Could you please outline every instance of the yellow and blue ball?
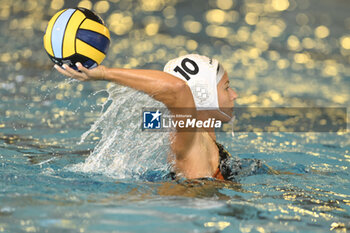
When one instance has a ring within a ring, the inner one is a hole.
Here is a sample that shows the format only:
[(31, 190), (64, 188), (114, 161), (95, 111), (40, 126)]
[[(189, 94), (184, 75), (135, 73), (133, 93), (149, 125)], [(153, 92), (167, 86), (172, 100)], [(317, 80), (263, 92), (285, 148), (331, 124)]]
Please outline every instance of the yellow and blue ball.
[(51, 60), (56, 64), (61, 65), (66, 64), (76, 69), (75, 64), (77, 62), (81, 62), (85, 68), (93, 68), (100, 64), (105, 58), (110, 42), (110, 34), (102, 19), (90, 10), (83, 8), (68, 8), (60, 11), (53, 16), (49, 22), (43, 39), (44, 41), (44, 47)]

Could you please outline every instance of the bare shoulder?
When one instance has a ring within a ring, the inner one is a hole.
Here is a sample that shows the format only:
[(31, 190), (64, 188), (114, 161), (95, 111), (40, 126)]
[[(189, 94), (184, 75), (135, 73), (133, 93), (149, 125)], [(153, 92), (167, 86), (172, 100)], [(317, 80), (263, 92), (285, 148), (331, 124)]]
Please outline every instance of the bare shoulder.
[(214, 173), (218, 166), (219, 159), (218, 154), (218, 149), (215, 143), (211, 137), (205, 132), (197, 132), (193, 134), (193, 139), (192, 144), (184, 149), (182, 148), (176, 148), (180, 145), (172, 145), (173, 150), (176, 156), (175, 163), (176, 168), (178, 173), (182, 173), (185, 177), (190, 178), (210, 177)]

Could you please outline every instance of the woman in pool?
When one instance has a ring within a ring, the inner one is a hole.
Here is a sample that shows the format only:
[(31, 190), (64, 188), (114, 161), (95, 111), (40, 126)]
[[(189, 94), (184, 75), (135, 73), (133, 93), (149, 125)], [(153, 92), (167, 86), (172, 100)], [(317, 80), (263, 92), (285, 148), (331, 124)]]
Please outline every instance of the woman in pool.
[[(214, 118), (223, 122), (227, 122), (231, 120), (233, 113), (234, 101), (237, 97), (236, 92), (230, 88), (228, 76), (217, 60), (195, 54), (189, 54), (170, 61), (165, 66), (164, 71), (152, 70), (109, 68), (102, 65), (92, 69), (88, 69), (77, 63), (76, 65), (80, 72), (73, 69), (66, 65), (62, 68), (56, 65), (55, 68), (61, 73), (69, 77), (83, 81), (94, 80), (102, 80), (114, 82), (146, 93), (155, 99), (165, 104), (173, 115), (191, 115), (196, 119), (205, 121), (210, 118)], [(175, 157), (169, 159), (174, 165), (174, 171), (177, 177), (184, 177), (190, 179), (209, 177), (222, 180), (234, 180), (234, 176), (238, 172), (231, 166), (239, 166), (239, 163), (234, 164), (236, 160), (232, 161), (231, 156), (220, 144), (216, 143), (216, 137), (214, 128), (199, 128), (191, 130), (177, 127), (171, 144), (171, 148)]]

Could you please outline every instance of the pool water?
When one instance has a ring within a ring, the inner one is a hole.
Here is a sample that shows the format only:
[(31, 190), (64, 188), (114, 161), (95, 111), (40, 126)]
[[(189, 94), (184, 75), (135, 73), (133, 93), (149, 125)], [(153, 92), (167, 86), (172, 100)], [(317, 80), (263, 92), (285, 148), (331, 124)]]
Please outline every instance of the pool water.
[[(56, 11), (81, 4), (98, 12), (111, 28), (112, 44), (104, 64), (108, 66), (161, 69), (168, 60), (184, 53), (200, 53), (217, 57), (228, 71), (232, 87), (240, 94), (235, 106), (294, 107), (349, 107), (350, 63), (349, 39), (350, 19), (348, 15), (350, 5), (343, 1), (310, 0), (268, 1), (208, 1), (208, 5), (200, 1), (99, 1), (95, 3), (88, 1), (4, 1), (0, 9), (0, 40), (3, 45), (0, 49), (0, 232), (330, 232), (346, 232), (350, 230), (350, 137), (348, 132), (306, 132), (302, 133), (272, 132), (236, 132), (233, 138), (231, 133), (219, 132), (216, 139), (233, 155), (243, 159), (259, 159), (282, 174), (249, 174), (240, 176), (237, 183), (208, 180), (183, 180), (176, 182), (166, 178), (170, 168), (165, 159), (169, 151), (169, 140), (166, 132), (153, 133), (141, 131), (140, 126), (142, 107), (164, 107), (144, 94), (118, 85), (104, 82), (79, 82), (62, 77), (54, 69), (43, 49), (42, 38), (47, 22)], [(124, 26), (118, 24), (118, 17), (124, 19)]]

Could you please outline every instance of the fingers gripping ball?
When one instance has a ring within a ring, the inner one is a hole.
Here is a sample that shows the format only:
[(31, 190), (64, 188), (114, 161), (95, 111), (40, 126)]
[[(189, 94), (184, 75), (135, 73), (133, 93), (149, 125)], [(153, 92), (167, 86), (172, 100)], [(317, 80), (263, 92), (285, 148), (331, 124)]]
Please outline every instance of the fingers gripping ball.
[(91, 11), (84, 8), (68, 8), (60, 11), (53, 16), (49, 22), (43, 39), (44, 41), (44, 47), (51, 60), (56, 64), (60, 66), (66, 64), (75, 69), (76, 69), (75, 63), (80, 62), (85, 68), (94, 68), (102, 62), (106, 55), (110, 42), (110, 34), (102, 19), (97, 15)]

